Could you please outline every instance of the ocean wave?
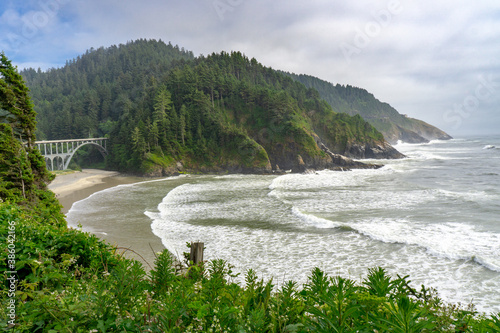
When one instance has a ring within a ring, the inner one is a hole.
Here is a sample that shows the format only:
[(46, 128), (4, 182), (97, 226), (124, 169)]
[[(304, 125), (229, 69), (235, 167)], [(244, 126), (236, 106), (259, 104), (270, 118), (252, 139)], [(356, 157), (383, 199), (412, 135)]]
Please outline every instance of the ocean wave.
[(438, 154), (441, 152), (437, 150), (428, 151), (420, 150), (418, 151), (414, 151), (404, 152), (409, 159), (422, 160), (440, 160), (444, 161), (451, 160), (470, 160), (474, 158), (463, 153), (463, 156), (458, 156), (457, 152), (453, 152), (449, 150), (443, 150), (442, 154)]
[(434, 190), (437, 194), (438, 195), (444, 196), (449, 198), (462, 199), (469, 201), (475, 202), (479, 201), (488, 200), (495, 198), (495, 196), (487, 193), (488, 192), (482, 191), (474, 191), (460, 192), (441, 189), (436, 189), (438, 190)]
[(302, 221), (307, 223), (307, 225), (314, 226), (314, 227), (323, 229), (340, 227), (343, 225), (340, 223), (336, 222), (318, 217), (311, 214), (307, 214), (302, 212), (296, 207), (292, 207), (292, 214), (297, 217)]
[(497, 149), (497, 147), (493, 145), (485, 145), (482, 149), (486, 150), (493, 149)]
[(404, 219), (396, 220), (381, 218), (374, 218), (369, 221), (344, 223), (337, 222), (316, 216), (310, 213), (305, 213), (296, 207), (292, 207), (292, 213), (308, 226), (320, 229), (338, 228), (342, 230), (358, 233), (374, 240), (392, 244), (400, 244), (420, 247), (426, 250), (430, 255), (453, 260), (472, 261), (492, 271), (500, 272), (500, 234), (478, 231), (471, 225), (459, 223), (447, 223), (426, 225), (408, 221)]
[(151, 183), (166, 181), (171, 181), (180, 179), (185, 178), (187, 178), (191, 177), (190, 175), (186, 174), (182, 174), (180, 175), (174, 176), (170, 176), (163, 178), (149, 180), (137, 182), (136, 183), (120, 185), (118, 186), (134, 186)]
[(403, 220), (374, 219), (370, 221), (358, 223), (354, 223), (350, 226), (358, 232), (371, 238), (386, 243), (395, 243), (416, 246), (424, 248), (432, 255), (453, 260), (471, 260), (485, 267), (490, 270), (500, 272), (500, 234), (477, 231), (474, 226), (460, 223), (447, 223), (427, 225), (420, 224)]
[(433, 139), (435, 140), (431, 140), (426, 144), (428, 145), (445, 144), (449, 143), (451, 141), (449, 140), (445, 140)]
[(166, 181), (175, 180), (181, 178), (189, 177), (189, 175), (178, 175), (180, 176), (175, 176), (158, 179), (137, 182), (128, 184), (121, 184), (108, 188), (92, 193), (88, 197), (73, 203), (72, 207), (68, 211), (67, 215), (71, 214), (75, 212), (89, 209), (88, 207), (84, 207), (83, 204), (88, 201), (89, 202), (93, 201), (97, 197), (110, 194), (110, 193), (135, 187), (141, 185), (150, 183)]
[(145, 211), (144, 214), (145, 215), (152, 220), (158, 219), (161, 218), (161, 214), (159, 212), (155, 212)]
[(288, 174), (274, 178), (268, 188), (271, 190), (290, 191), (302, 191), (332, 189), (336, 189), (342, 187), (347, 187), (364, 186), (375, 177), (385, 174), (390, 174), (396, 172), (390, 167), (384, 167), (376, 170), (370, 169), (355, 169), (349, 172), (343, 172), (328, 170), (324, 170), (309, 174)]
[(281, 217), (289, 206), (283, 204), (284, 202), (278, 198), (274, 200), (268, 189), (271, 179), (266, 177), (255, 179), (255, 176), (247, 176), (227, 179), (223, 179), (211, 177), (210, 180), (180, 185), (171, 190), (163, 199), (157, 208), (160, 213), (162, 219), (186, 224), (221, 225), (234, 225), (243, 226), (250, 225), (254, 228), (261, 227), (265, 228), (280, 224), (289, 224), (288, 220)]
[(283, 199), (284, 193), (281, 191), (276, 189), (271, 191), (267, 194), (268, 197), (273, 198), (280, 202), (281, 203), (286, 205), (293, 206), (293, 204), (288, 200), (284, 198)]
[(387, 169), (389, 172), (394, 173), (399, 173), (399, 174), (403, 173), (407, 174), (408, 173), (413, 173), (419, 171), (421, 168), (415, 166), (407, 163), (391, 163), (393, 164), (388, 164), (384, 165), (383, 169)]
[(494, 258), (490, 257), (475, 256), (471, 258), (471, 259), (482, 266), (483, 266), (492, 271), (500, 272), (500, 264), (499, 255)]
[(405, 147), (412, 147), (427, 146), (443, 144), (449, 143), (451, 141), (457, 141), (455, 140), (440, 140), (436, 139), (434, 140), (430, 140), (429, 142), (415, 143), (411, 143), (405, 142), (402, 140), (398, 140), (396, 144), (395, 144), (392, 146), (396, 148)]
[[(500, 233), (494, 216), (498, 211), (497, 201), (491, 200), (492, 205), (481, 205), (481, 211), (467, 210), (469, 206), (476, 209), (478, 205), (463, 206), (462, 200), (483, 200), (481, 190), (498, 195), (497, 189), (488, 177), (488, 187), (461, 187), (456, 183), (450, 185), (432, 170), (423, 174), (437, 178), (420, 182), (421, 177), (399, 173), (437, 164), (405, 159), (388, 163), (386, 167), (376, 170), (356, 170), (347, 173), (324, 171), (309, 175), (291, 174), (280, 176), (192, 176), (184, 182), (148, 184), (119, 191), (107, 193), (108, 201), (114, 204), (120, 203), (120, 217), (106, 219), (119, 221), (130, 217), (136, 209), (169, 251), (182, 257), (186, 242), (200, 240), (206, 243), (205, 256), (207, 260), (218, 258), (227, 260), (239, 268), (243, 276), (246, 269), (251, 268), (268, 277), (292, 279), (299, 282), (306, 282), (312, 267), (320, 267), (330, 274), (339, 274), (359, 277), (366, 272), (366, 267), (381, 266), (398, 273), (411, 275), (415, 283), (438, 288), (443, 298), (463, 302), (474, 298), (479, 307), (500, 309), (500, 301), (491, 300), (491, 295), (498, 296), (500, 257)], [(469, 228), (467, 223), (450, 223), (458, 213), (453, 211), (457, 207), (462, 208), (465, 216), (457, 220), (478, 224)], [(104, 212), (109, 210), (105, 197), (97, 197), (92, 202)], [(496, 168), (472, 171), (500, 173)], [(482, 215), (491, 206), (488, 219)], [(435, 186), (452, 191), (441, 193)], [(90, 214), (88, 219), (97, 219), (96, 214)], [(476, 152), (484, 145), (475, 145)], [(445, 154), (438, 149), (437, 155)]]

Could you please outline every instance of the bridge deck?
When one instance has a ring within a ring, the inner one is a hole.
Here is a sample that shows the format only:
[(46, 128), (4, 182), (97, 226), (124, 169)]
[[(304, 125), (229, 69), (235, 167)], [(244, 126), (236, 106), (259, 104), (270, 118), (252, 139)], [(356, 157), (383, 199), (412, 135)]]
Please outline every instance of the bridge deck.
[(76, 142), (92, 141), (103, 140), (108, 140), (108, 138), (88, 138), (86, 139), (76, 139), (58, 140), (39, 141), (35, 141), (35, 144), (42, 144), (57, 143)]

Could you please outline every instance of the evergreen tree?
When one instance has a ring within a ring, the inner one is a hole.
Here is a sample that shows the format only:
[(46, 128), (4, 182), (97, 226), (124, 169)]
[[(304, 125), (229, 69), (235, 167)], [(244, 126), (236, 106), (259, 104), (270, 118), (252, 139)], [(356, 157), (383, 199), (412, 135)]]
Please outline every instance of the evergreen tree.
[(144, 139), (144, 137), (139, 127), (135, 127), (132, 133), (131, 134), (131, 139), (133, 146), (133, 151), (142, 157), (146, 152), (146, 143)]
[(183, 147), (185, 145), (186, 129), (186, 117), (187, 111), (185, 105), (182, 105), (180, 110), (179, 125), (179, 130), (181, 138), (182, 143)]
[[(46, 184), (54, 178), (49, 174), (46, 168), (44, 159), (35, 146), (36, 116), (31, 100), (28, 94), (28, 89), (16, 69), (4, 54), (0, 52), (0, 192), (0, 199), (21, 205), (30, 209), (41, 210), (44, 216), (52, 216), (57, 219), (61, 217), (60, 212), (60, 206), (52, 192), (46, 191)], [(60, 218), (59, 223), (65, 223)]]
[(32, 149), (35, 141), (35, 134), (36, 122), (35, 120), (36, 114), (33, 109), (33, 105), (28, 94), (28, 89), (24, 83), (22, 76), (18, 73), (16, 69), (7, 58), (4, 53), (0, 53), (0, 121), (4, 123), (7, 122), (11, 124), (14, 134), (24, 140), (29, 148)]

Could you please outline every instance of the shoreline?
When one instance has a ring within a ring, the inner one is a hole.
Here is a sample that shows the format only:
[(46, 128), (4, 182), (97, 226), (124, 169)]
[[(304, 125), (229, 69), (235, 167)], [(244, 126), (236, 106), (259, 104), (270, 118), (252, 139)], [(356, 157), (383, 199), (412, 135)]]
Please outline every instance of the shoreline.
[[(84, 232), (88, 232), (94, 235), (112, 245), (117, 247), (119, 252), (123, 252), (126, 257), (138, 260), (142, 263), (145, 270), (149, 271), (154, 264), (155, 258), (155, 253), (164, 249), (161, 239), (152, 232), (151, 224), (137, 224), (132, 221), (119, 221), (121, 227), (117, 227), (118, 222), (111, 221), (110, 225), (106, 229), (99, 232), (94, 232), (93, 226), (82, 224), (80, 229)], [(83, 169), (83, 170), (67, 174), (57, 175), (55, 179), (48, 185), (48, 189), (54, 192), (62, 207), (62, 211), (66, 216), (74, 203), (84, 199), (97, 192), (120, 185), (137, 183), (144, 180), (144, 178), (124, 175), (114, 171), (110, 171), (93, 169)], [(68, 228), (80, 223), (73, 221), (71, 222), (67, 220)]]
[(117, 172), (93, 169), (83, 169), (85, 170), (60, 175), (56, 175), (55, 179), (48, 185), (48, 189), (54, 192), (59, 201), (63, 207), (62, 211), (65, 215), (74, 203), (87, 197), (93, 193), (115, 186), (115, 185), (109, 183), (109, 178), (121, 175)]

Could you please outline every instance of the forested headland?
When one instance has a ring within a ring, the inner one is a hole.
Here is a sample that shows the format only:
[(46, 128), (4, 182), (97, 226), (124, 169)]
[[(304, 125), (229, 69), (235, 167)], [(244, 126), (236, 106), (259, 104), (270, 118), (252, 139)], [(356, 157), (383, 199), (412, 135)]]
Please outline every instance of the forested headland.
[(433, 140), (447, 140), (453, 138), (439, 129), (423, 121), (401, 114), (388, 103), (384, 103), (375, 98), (375, 96), (364, 89), (355, 87), (349, 85), (333, 84), (309, 75), (285, 73), (294, 79), (302, 83), (307, 87), (316, 89), (321, 97), (332, 106), (332, 108), (338, 112), (343, 112), (352, 116), (359, 115), (373, 126), (384, 135), (385, 139), (392, 143), (396, 143), (400, 140), (409, 143), (423, 143)]
[(109, 136), (112, 150), (106, 167), (117, 170), (152, 175), (170, 174), (181, 171), (269, 172), (279, 170), (303, 171), (308, 168), (316, 169), (355, 165), (338, 155), (354, 158), (397, 158), (402, 156), (386, 142), (382, 134), (358, 115), (352, 116), (335, 110), (321, 98), (316, 89), (306, 87), (301, 83), (238, 52), (223, 52), (195, 58), (192, 53), (176, 46), (153, 40), (137, 40), (123, 45), (93, 49), (62, 67), (44, 72), (31, 69), (22, 72), (36, 106), (38, 126), (37, 137), (41, 139), (62, 139)]

